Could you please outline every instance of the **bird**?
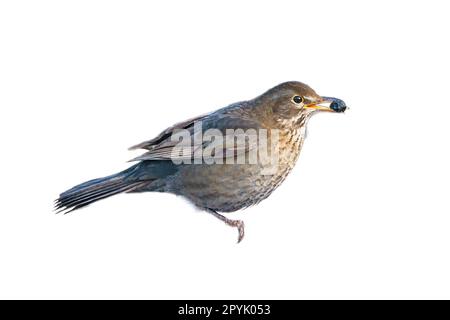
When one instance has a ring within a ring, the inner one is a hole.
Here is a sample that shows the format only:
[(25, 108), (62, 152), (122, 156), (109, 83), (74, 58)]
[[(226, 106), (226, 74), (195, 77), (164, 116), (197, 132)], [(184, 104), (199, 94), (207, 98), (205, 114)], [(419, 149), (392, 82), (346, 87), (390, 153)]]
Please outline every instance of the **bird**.
[(55, 203), (56, 213), (67, 213), (84, 207), (105, 198), (122, 193), (161, 192), (174, 194), (185, 198), (196, 207), (211, 214), (238, 231), (238, 244), (244, 237), (246, 224), (241, 220), (234, 220), (226, 217), (226, 213), (237, 211), (257, 204), (271, 195), (274, 190), (284, 181), (296, 163), (306, 137), (306, 129), (308, 121), (313, 115), (322, 112), (342, 113), (348, 108), (342, 99), (318, 95), (310, 86), (298, 81), (289, 81), (280, 84), (250, 100), (237, 102), (213, 112), (192, 118), (169, 127), (154, 138), (133, 146), (130, 150), (140, 149), (146, 152), (130, 161), (135, 163), (123, 171), (109, 176), (88, 181), (78, 185), (60, 194)]

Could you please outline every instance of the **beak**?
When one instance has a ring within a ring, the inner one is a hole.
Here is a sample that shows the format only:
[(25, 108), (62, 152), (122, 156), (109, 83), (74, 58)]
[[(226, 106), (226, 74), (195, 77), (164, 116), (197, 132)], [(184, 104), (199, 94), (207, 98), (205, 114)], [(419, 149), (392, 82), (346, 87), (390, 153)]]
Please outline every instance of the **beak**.
[(339, 113), (344, 112), (347, 108), (347, 107), (344, 101), (336, 98), (328, 97), (321, 97), (320, 100), (311, 104), (305, 105), (305, 108), (317, 110), (322, 111), (335, 112)]

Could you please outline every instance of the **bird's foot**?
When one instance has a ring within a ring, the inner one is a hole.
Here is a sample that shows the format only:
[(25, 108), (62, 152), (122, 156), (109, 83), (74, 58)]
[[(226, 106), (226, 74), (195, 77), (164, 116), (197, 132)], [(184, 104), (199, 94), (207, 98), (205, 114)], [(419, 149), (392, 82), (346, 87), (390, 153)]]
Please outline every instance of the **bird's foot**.
[(238, 229), (238, 239), (237, 243), (240, 243), (244, 237), (245, 233), (245, 225), (243, 221), (241, 220), (235, 220), (227, 219), (226, 218), (225, 223), (230, 226), (235, 227)]
[(227, 218), (216, 211), (209, 208), (208, 212), (215, 216), (217, 218), (221, 220), (231, 227), (234, 227), (238, 229), (238, 239), (237, 243), (240, 243), (244, 237), (245, 233), (245, 225), (243, 221), (241, 220), (234, 220)]

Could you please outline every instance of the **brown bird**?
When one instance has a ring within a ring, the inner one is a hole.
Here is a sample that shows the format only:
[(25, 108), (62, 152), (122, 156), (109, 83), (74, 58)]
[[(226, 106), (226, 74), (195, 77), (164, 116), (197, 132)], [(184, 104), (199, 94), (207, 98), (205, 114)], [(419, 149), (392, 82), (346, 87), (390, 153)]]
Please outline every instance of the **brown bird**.
[(234, 103), (217, 111), (179, 123), (165, 130), (155, 138), (130, 148), (148, 150), (143, 155), (133, 160), (139, 162), (124, 171), (110, 176), (85, 182), (61, 194), (56, 201), (56, 208), (60, 211), (70, 212), (97, 201), (122, 192), (166, 192), (185, 197), (197, 207), (207, 211), (227, 224), (237, 228), (239, 233), (238, 242), (244, 238), (244, 223), (240, 220), (232, 220), (219, 213), (236, 211), (256, 204), (269, 196), (284, 180), (296, 163), (305, 138), (307, 122), (313, 114), (321, 111), (334, 112), (344, 112), (347, 108), (344, 102), (336, 98), (322, 97), (307, 85), (300, 82), (285, 82), (251, 100)]

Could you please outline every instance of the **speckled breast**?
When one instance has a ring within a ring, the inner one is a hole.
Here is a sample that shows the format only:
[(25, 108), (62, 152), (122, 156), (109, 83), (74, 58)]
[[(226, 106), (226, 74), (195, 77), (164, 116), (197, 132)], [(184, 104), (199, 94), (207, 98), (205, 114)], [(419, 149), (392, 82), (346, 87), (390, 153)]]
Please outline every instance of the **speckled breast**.
[(211, 165), (203, 164), (184, 165), (179, 169), (177, 193), (186, 197), (197, 206), (204, 209), (211, 209), (222, 212), (231, 212), (251, 206), (258, 203), (266, 198), (283, 182), (294, 166), (298, 158), (305, 136), (304, 128), (279, 132), (278, 147), (279, 155), (274, 169), (273, 164), (215, 164)]

